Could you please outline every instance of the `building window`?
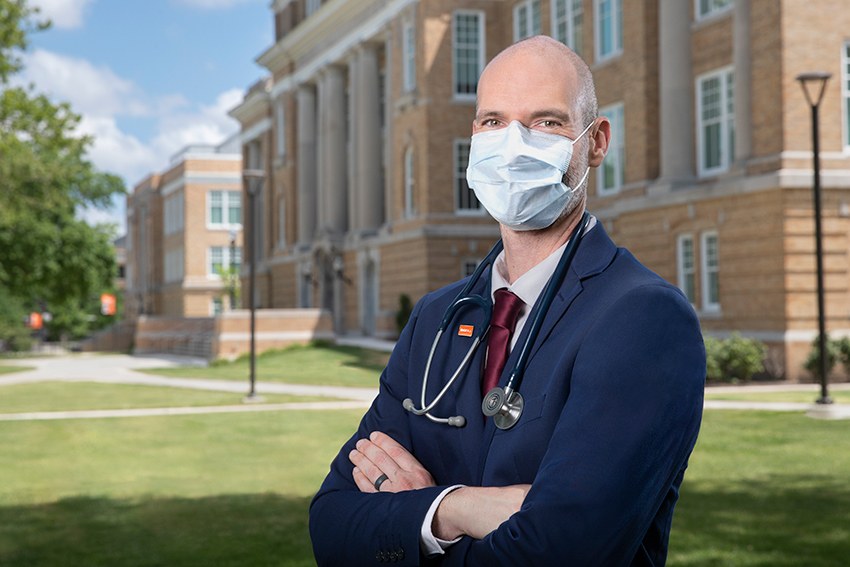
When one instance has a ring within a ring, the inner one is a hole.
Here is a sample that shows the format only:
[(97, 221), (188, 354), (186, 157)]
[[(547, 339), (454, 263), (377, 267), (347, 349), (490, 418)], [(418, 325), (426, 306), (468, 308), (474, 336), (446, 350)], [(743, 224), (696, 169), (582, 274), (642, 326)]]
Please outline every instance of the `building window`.
[(461, 279), (472, 275), (477, 268), (481, 260), (463, 260), (461, 267)]
[(166, 198), (164, 204), (164, 232), (166, 235), (181, 231), (184, 227), (184, 192), (180, 191)]
[(677, 245), (677, 261), (678, 285), (692, 304), (696, 303), (695, 292), (695, 270), (694, 243), (692, 235), (679, 235)]
[(320, 8), (321, 4), (321, 0), (306, 0), (306, 16), (308, 17), (314, 13)]
[(414, 151), (411, 146), (405, 151), (404, 158), (404, 216), (409, 219), (415, 215), (415, 195), (414, 190), (415, 186), (414, 167)]
[(704, 311), (719, 311), (720, 307), (719, 296), (719, 270), (718, 237), (716, 231), (711, 231), (702, 233), (701, 242), (701, 254), (702, 306)]
[(596, 61), (600, 62), (618, 55), (622, 53), (623, 46), (622, 9), (622, 0), (595, 0), (595, 29)]
[(406, 22), (403, 27), (402, 34), (402, 52), (403, 74), (403, 87), (405, 92), (410, 92), (414, 90), (416, 86), (416, 68), (415, 64), (416, 58), (414, 25), (410, 22)]
[(845, 150), (850, 150), (850, 42), (844, 43), (842, 54), (842, 94), (844, 114), (844, 144)]
[(208, 194), (208, 228), (228, 228), (241, 226), (241, 193), (238, 191), (210, 191)]
[(580, 56), (583, 37), (582, 31), (583, 21), (583, 0), (553, 0), (551, 5), (552, 13), (552, 34), (554, 38), (568, 46)]
[(730, 68), (721, 70), (697, 77), (697, 93), (698, 171), (700, 176), (716, 174), (728, 169), (734, 155), (734, 74)]
[(474, 100), (479, 76), (484, 66), (485, 41), (484, 22), (484, 13), (477, 11), (456, 11), (453, 15), (453, 90), (455, 97)]
[(278, 201), (278, 248), (283, 250), (286, 246), (286, 203), (285, 199), (282, 195)]
[(513, 10), (514, 41), (541, 34), (540, 11), (540, 4), (539, 0), (523, 0), (520, 4), (516, 5)]
[(235, 247), (233, 257), (231, 263), (231, 251), (230, 247), (214, 246), (209, 248), (207, 276), (211, 278), (220, 278), (225, 271), (230, 269), (232, 264), (234, 273), (238, 274), (241, 270), (242, 252), (241, 247)]
[(732, 6), (734, 0), (696, 0), (696, 9), (697, 19), (701, 19), (726, 10)]
[(612, 135), (607, 153), (603, 161), (601, 171), (598, 177), (598, 192), (600, 196), (608, 195), (618, 192), (624, 183), (625, 160), (624, 125), (624, 105), (619, 103), (600, 109), (600, 114), (607, 117), (611, 124)]
[(469, 186), (466, 178), (470, 149), (470, 141), (467, 139), (455, 140), (454, 147), (454, 168), (455, 210), (460, 213), (473, 211), (477, 213), (483, 210), (473, 191)]
[(211, 299), (211, 304), (210, 308), (212, 316), (217, 316), (223, 312), (223, 299), (220, 297), (215, 297)]
[(282, 98), (277, 100), (275, 104), (276, 132), (276, 146), (278, 158), (283, 159), (286, 155), (286, 129), (285, 102)]

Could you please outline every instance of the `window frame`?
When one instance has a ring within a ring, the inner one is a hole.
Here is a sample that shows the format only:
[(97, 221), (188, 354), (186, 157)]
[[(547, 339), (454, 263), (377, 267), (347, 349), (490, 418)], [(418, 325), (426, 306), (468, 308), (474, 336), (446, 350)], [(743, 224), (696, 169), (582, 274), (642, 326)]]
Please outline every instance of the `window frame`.
[[(540, 0), (523, 0), (514, 6), (512, 12), (513, 16), (512, 25), (514, 42), (536, 35), (538, 35), (542, 32)], [(525, 11), (525, 30), (520, 29), (520, 13)], [(535, 22), (535, 14), (536, 16), (536, 25)]]
[[(213, 261), (213, 249), (220, 249), (222, 261), (221, 265), (223, 269), (231, 265), (230, 252), (230, 246), (208, 246), (206, 251), (207, 257), (206, 266), (207, 278), (213, 280), (221, 280), (221, 273), (215, 273)], [(236, 246), (234, 252), (234, 256), (238, 261), (232, 263), (237, 267), (237, 273), (241, 273), (242, 259), (242, 246)]]
[[(696, 305), (696, 293), (697, 289), (696, 276), (696, 252), (694, 238), (692, 233), (685, 233), (678, 235), (676, 248), (677, 262), (677, 278), (678, 286), (692, 305)], [(687, 242), (690, 246), (690, 268), (688, 269), (685, 264), (684, 245)], [(690, 293), (688, 293), (688, 285), (686, 280), (689, 276), (690, 280)]]
[[(580, 56), (582, 52), (584, 16), (583, 4), (582, 0), (552, 0), (550, 5), (551, 15), (551, 34), (553, 38), (569, 47)], [(559, 27), (560, 23), (558, 15), (559, 6), (563, 6), (564, 12), (564, 21), (563, 21), (565, 37), (559, 37)]]
[[(240, 219), (243, 215), (243, 205), (242, 192), (238, 190), (228, 189), (213, 189), (206, 192), (206, 227), (210, 230), (241, 230), (242, 226), (241, 221), (236, 223), (230, 222), (231, 204), (231, 200), (235, 198), (239, 205), (239, 213)], [(212, 221), (213, 202), (213, 193), (221, 193), (221, 207), (222, 221), (218, 223)]]
[[(717, 175), (728, 171), (734, 159), (735, 112), (734, 103), (734, 68), (730, 65), (699, 75), (695, 79), (697, 154), (697, 175), (701, 178)], [(705, 152), (707, 145), (704, 133), (706, 126), (703, 115), (704, 105), (703, 94), (705, 82), (715, 79), (719, 80), (720, 102), (719, 100), (720, 115), (717, 121), (720, 127), (719, 140), (720, 145), (719, 150), (720, 161), (717, 166), (707, 167), (705, 160)]]
[[(719, 277), (719, 239), (717, 230), (710, 230), (701, 232), (700, 239), (700, 266), (701, 272), (700, 276), (701, 284), (701, 303), (703, 312), (712, 313), (716, 313), (720, 311), (721, 307), (720, 300)], [(710, 276), (712, 273), (715, 277), (717, 282), (717, 296), (716, 301), (710, 301)], [(715, 262), (713, 266), (709, 266), (708, 239), (714, 239), (715, 257)]]
[(406, 147), (403, 158), (403, 167), (404, 211), (404, 218), (410, 218), (414, 217), (416, 213), (415, 200), (415, 152), (413, 145)]
[[(459, 9), (452, 12), (452, 95), (454, 100), (459, 101), (475, 101), (477, 87), (480, 76), (485, 64), (486, 44), (486, 16), (484, 11), (480, 10)], [(458, 92), (459, 80), (458, 82), (459, 64), (457, 54), (459, 44), (457, 34), (458, 16), (476, 16), (478, 23), (478, 43), (475, 47), (477, 50), (477, 74), (474, 87), (471, 92)]]
[[(599, 115), (607, 117), (611, 123), (612, 136), (608, 151), (597, 171), (597, 196), (602, 197), (614, 195), (620, 192), (625, 182), (625, 115), (623, 102), (618, 102), (605, 106), (599, 110)], [(605, 166), (614, 162), (616, 181), (612, 187), (605, 187)], [(616, 124), (614, 119), (615, 115), (619, 120), (621, 124)]]
[[(694, 20), (699, 21), (716, 17), (733, 9), (735, 0), (729, 0), (726, 5), (717, 8), (716, 4), (717, 0), (694, 0)], [(708, 2), (709, 6), (704, 13), (702, 9), (702, 4), (704, 1)]]
[[(455, 138), (452, 145), (453, 151), (452, 161), (453, 173), (452, 177), (453, 179), (452, 188), (454, 195), (454, 214), (461, 216), (482, 216), (487, 212), (478, 200), (466, 179), (466, 171), (468, 167), (468, 160), (471, 147), (471, 140), (468, 138)], [(466, 190), (471, 198), (470, 202), (477, 203), (477, 208), (461, 207), (461, 190)], [(465, 166), (461, 167), (459, 162), (462, 146), (465, 146), (465, 150), (467, 158)]]
[(842, 46), (842, 70), (841, 77), (842, 83), (841, 87), (842, 109), (842, 127), (843, 131), (842, 142), (843, 152), (850, 155), (850, 40), (846, 40)]
[[(622, 0), (594, 0), (594, 49), (595, 63), (598, 64), (615, 58), (619, 56), (623, 53), (623, 43), (624, 39), (623, 32), (623, 5)], [(601, 28), (601, 23), (602, 19), (601, 12), (603, 3), (611, 2), (612, 11), (611, 15), (612, 21), (612, 33), (613, 43), (611, 47), (611, 51), (603, 53), (601, 39), (602, 39)]]

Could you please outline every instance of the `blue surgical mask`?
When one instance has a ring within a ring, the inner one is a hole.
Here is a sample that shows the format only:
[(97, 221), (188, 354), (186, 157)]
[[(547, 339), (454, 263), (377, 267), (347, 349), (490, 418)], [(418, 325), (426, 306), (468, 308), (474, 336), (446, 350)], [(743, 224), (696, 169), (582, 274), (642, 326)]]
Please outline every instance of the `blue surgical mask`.
[(501, 224), (518, 231), (542, 229), (551, 226), (568, 206), (580, 197), (578, 190), (587, 178), (589, 167), (574, 189), (564, 185), (563, 180), (572, 156), (574, 143), (591, 128), (593, 121), (577, 136), (576, 140), (527, 128), (517, 121), (513, 121), (505, 128), (476, 133), (472, 137), (467, 175), (467, 181), (486, 210)]

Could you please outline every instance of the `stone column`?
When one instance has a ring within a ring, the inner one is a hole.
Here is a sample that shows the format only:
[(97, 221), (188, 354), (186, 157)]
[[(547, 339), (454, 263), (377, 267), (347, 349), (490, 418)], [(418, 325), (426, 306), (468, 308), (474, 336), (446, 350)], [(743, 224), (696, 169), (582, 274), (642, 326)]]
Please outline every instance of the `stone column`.
[(349, 126), (347, 140), (348, 170), (348, 201), (349, 205), (348, 216), (348, 227), (350, 231), (358, 231), (361, 227), (361, 220), (359, 216), (359, 207), (361, 190), (358, 183), (357, 170), (359, 159), (358, 129), (360, 121), (358, 115), (358, 103), (360, 74), (358, 66), (360, 60), (355, 52), (348, 62), (348, 120)]
[(383, 146), (381, 136), (380, 78), (379, 74), (377, 50), (374, 45), (364, 44), (358, 51), (358, 65), (359, 77), (356, 83), (358, 91), (357, 98), (357, 160), (356, 176), (359, 192), (359, 201), (356, 205), (359, 212), (360, 227), (367, 230), (377, 230), (384, 221), (384, 196), (381, 171)]
[(735, 0), (734, 5), (733, 44), (734, 88), (735, 151), (733, 158), (736, 163), (742, 165), (752, 155), (752, 124), (751, 93), (752, 78), (751, 69), (750, 36), (751, 28), (751, 0)]
[(323, 73), (319, 86), (319, 150), (318, 169), (319, 191), (319, 213), (320, 231), (326, 234), (339, 234), (346, 232), (348, 217), (347, 213), (348, 205), (346, 190), (348, 168), (346, 152), (346, 129), (345, 84), (342, 69), (330, 65)]
[(297, 141), (298, 145), (297, 162), (298, 222), (298, 243), (302, 246), (310, 245), (315, 235), (317, 215), (316, 118), (316, 96), (314, 88), (310, 85), (303, 85), (298, 88), (297, 97), (298, 108), (297, 127)]
[(694, 104), (691, 53), (690, 8), (694, 3), (681, 0), (659, 0), (659, 67), (660, 155), (660, 178), (664, 183), (694, 177), (694, 117), (692, 109)]

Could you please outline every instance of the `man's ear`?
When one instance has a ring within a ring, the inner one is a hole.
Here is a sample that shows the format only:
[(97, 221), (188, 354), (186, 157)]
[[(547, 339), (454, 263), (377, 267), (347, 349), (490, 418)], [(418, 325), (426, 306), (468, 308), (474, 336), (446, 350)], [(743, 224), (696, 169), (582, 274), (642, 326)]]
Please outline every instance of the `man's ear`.
[(596, 124), (589, 130), (588, 165), (591, 167), (598, 167), (602, 162), (607, 153), (611, 137), (611, 126), (609, 120), (603, 116), (596, 119)]

